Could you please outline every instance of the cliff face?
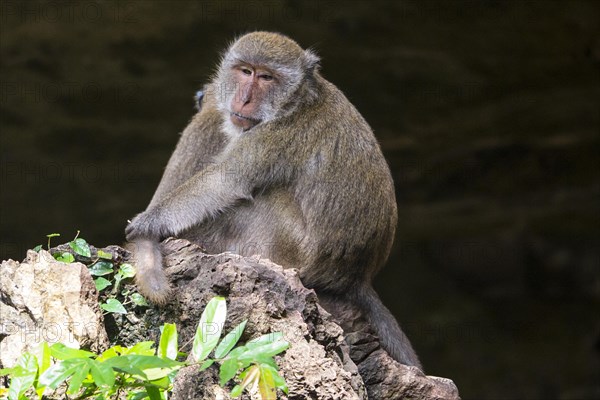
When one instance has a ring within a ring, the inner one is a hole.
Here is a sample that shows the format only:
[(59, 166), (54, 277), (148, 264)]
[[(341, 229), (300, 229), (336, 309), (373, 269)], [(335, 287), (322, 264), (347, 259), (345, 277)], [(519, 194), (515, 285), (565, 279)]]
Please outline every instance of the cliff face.
[(146, 206), (182, 128), (193, 113), (193, 94), (209, 76), (221, 50), (236, 34), (254, 29), (276, 30), (288, 34), (304, 46), (313, 46), (323, 59), (323, 74), (345, 92), (372, 126), (390, 163), (396, 184), (400, 222), (393, 255), (375, 283), (382, 297), (405, 328), (429, 373), (453, 377), (465, 398), (497, 398), (508, 392), (519, 398), (592, 397), (598, 393), (600, 327), (596, 312), (600, 299), (600, 199), (599, 170), (600, 29), (597, 20), (600, 4), (594, 1), (553, 1), (452, 2), (438, 1), (325, 2), (217, 1), (22, 2), (5, 0), (0, 5), (0, 100), (1, 156), (0, 259), (19, 257), (49, 233), (58, 231), (69, 236), (78, 228), (94, 243), (112, 243), (120, 239), (127, 220)]

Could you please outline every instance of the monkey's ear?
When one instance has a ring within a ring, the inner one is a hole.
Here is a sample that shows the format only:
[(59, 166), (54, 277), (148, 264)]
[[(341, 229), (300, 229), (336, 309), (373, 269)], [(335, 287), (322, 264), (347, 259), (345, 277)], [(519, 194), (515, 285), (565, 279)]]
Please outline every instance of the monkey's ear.
[(200, 91), (197, 91), (195, 97), (194, 95), (195, 103), (195, 107), (197, 111), (200, 111), (202, 108), (202, 104), (204, 99), (205, 93), (203, 90), (199, 90)]
[(306, 68), (308, 71), (313, 72), (321, 67), (320, 66), (320, 58), (314, 51), (310, 49), (306, 49), (304, 52), (304, 56)]

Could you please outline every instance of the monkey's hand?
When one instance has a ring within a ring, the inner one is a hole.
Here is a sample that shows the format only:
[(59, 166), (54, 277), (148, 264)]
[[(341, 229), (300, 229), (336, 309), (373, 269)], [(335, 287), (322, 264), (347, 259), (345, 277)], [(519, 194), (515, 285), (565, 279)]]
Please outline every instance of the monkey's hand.
[(129, 224), (125, 229), (126, 239), (129, 241), (139, 238), (143, 238), (159, 240), (171, 234), (166, 224), (160, 222), (162, 221), (160, 209), (154, 209), (145, 211), (137, 215)]

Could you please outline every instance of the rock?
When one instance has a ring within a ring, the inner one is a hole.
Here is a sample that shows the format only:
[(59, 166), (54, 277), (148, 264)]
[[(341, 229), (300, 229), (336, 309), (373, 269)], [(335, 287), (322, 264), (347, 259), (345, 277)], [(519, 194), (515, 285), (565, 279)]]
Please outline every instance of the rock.
[[(458, 391), (452, 380), (428, 376), (418, 369), (398, 364), (381, 348), (377, 337), (358, 309), (335, 297), (318, 298), (314, 291), (303, 286), (295, 269), (287, 269), (259, 257), (242, 257), (229, 253), (206, 255), (200, 247), (185, 240), (169, 239), (162, 243), (167, 274), (174, 289), (172, 299), (166, 306), (132, 310), (114, 322), (112, 340), (137, 337), (143, 340), (158, 340), (160, 326), (167, 321), (177, 323), (181, 350), (189, 353), (200, 316), (209, 300), (215, 296), (224, 296), (227, 300), (228, 313), (223, 332), (228, 331), (247, 318), (248, 322), (240, 341), (244, 342), (265, 334), (281, 331), (291, 347), (275, 358), (289, 389), (289, 395), (278, 394), (281, 399), (426, 399), (459, 400)], [(2, 366), (11, 367), (21, 353), (31, 349), (41, 341), (61, 342), (73, 347), (82, 347), (98, 352), (108, 346), (108, 340), (94, 283), (86, 266), (78, 262), (67, 264), (55, 260), (50, 253), (29, 251), (24, 262), (4, 261), (1, 266), (2, 280), (0, 287), (3, 337), (0, 344)], [(218, 365), (214, 364), (201, 373), (196, 365), (183, 368), (176, 377), (171, 399), (228, 399), (232, 384), (224, 388), (219, 386)], [(118, 248), (113, 253), (126, 260), (127, 254)]]
[[(248, 325), (240, 341), (245, 341), (272, 332), (281, 331), (291, 347), (277, 360), (289, 388), (289, 399), (367, 399), (366, 390), (356, 367), (350, 359), (341, 328), (333, 322), (330, 315), (318, 305), (314, 291), (306, 289), (301, 283), (297, 272), (258, 258), (244, 258), (229, 253), (210, 255), (202, 253), (200, 248), (184, 240), (168, 240), (164, 245), (165, 261), (171, 282), (175, 288), (173, 302), (160, 311), (160, 322), (178, 322), (181, 343), (189, 342), (193, 336), (202, 311), (209, 300), (216, 295), (227, 297), (228, 315), (225, 332), (248, 318)], [(185, 368), (176, 380), (172, 399), (202, 399), (229, 398), (218, 386), (217, 366), (213, 366), (210, 373), (198, 372), (196, 367)]]
[(419, 368), (403, 365), (393, 359), (381, 348), (379, 340), (373, 329), (356, 306), (349, 304), (342, 299), (321, 296), (320, 300), (322, 304), (336, 316), (336, 320), (343, 328), (345, 335), (345, 340), (349, 347), (349, 352), (352, 360), (355, 364), (366, 387), (369, 399), (425, 399), (456, 400), (460, 399), (457, 387), (452, 380), (433, 376), (426, 376)]
[[(425, 376), (419, 369), (399, 364), (380, 348), (378, 340), (359, 313), (352, 314), (351, 307), (347, 307), (343, 323), (347, 330), (345, 339), (343, 330), (319, 303), (316, 294), (302, 285), (296, 270), (286, 269), (260, 257), (245, 258), (229, 253), (214, 255), (203, 254), (199, 247), (184, 240), (168, 239), (163, 245), (168, 275), (174, 288), (174, 300), (155, 315), (149, 312), (144, 318), (153, 320), (157, 326), (165, 322), (177, 322), (181, 343), (187, 343), (192, 338), (201, 313), (208, 300), (216, 295), (227, 297), (228, 306), (228, 320), (225, 327), (226, 332), (246, 318), (249, 322), (241, 342), (269, 332), (282, 331), (291, 346), (277, 361), (290, 390), (288, 399), (388, 399), (410, 398), (419, 399), (459, 399), (457, 388), (451, 380)], [(185, 368), (177, 377), (172, 399), (199, 399), (230, 398), (218, 385), (218, 367), (214, 366), (203, 372), (198, 372), (196, 367)], [(335, 299), (323, 299), (329, 308)]]
[(26, 259), (21, 263), (11, 260), (3, 261), (0, 267), (0, 314), (1, 318), (0, 325), (0, 364), (4, 367), (12, 367), (22, 352), (34, 349), (42, 340), (51, 343), (61, 342), (71, 347), (82, 347), (96, 351), (103, 349), (109, 344), (105, 330), (101, 311), (98, 304), (96, 288), (87, 267), (80, 263), (68, 264), (56, 261), (49, 252), (42, 250), (38, 253), (29, 249)]
[(384, 351), (379, 349), (368, 356), (364, 361), (359, 364), (359, 371), (367, 388), (370, 399), (445, 399), (460, 400), (458, 390), (453, 381), (449, 379), (425, 375), (422, 371), (415, 367), (411, 367), (400, 364), (394, 360)]

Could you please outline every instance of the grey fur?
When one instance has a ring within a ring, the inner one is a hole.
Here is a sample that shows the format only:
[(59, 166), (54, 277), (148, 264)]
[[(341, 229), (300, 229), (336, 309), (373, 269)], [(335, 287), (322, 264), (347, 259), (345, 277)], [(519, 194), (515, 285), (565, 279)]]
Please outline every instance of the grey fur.
[[(344, 297), (359, 305), (373, 324), (385, 347), (395, 359), (406, 364), (420, 366), (417, 356), (395, 320), (371, 287), (372, 279), (386, 261), (391, 248), (397, 221), (397, 214), (393, 182), (389, 169), (371, 129), (356, 109), (336, 87), (321, 76), (318, 70), (318, 57), (311, 51), (302, 50), (296, 43), (282, 35), (260, 32), (247, 35), (236, 41), (225, 55), (214, 81), (205, 89), (202, 106), (183, 133), (147, 210), (136, 217), (126, 230), (128, 240), (153, 242), (156, 248), (159, 240), (172, 234), (200, 243), (212, 254), (228, 250), (246, 256), (258, 254), (286, 267), (298, 268), (303, 284), (319, 293)], [(282, 88), (266, 101), (260, 112), (262, 122), (247, 131), (242, 131), (229, 122), (231, 94), (218, 89), (232, 82), (229, 71), (239, 58), (257, 63), (278, 72)], [(137, 277), (141, 292), (155, 302), (165, 302), (168, 289), (148, 291), (146, 280), (157, 282), (156, 274), (164, 274), (158, 259), (154, 256), (151, 265), (139, 268)]]

